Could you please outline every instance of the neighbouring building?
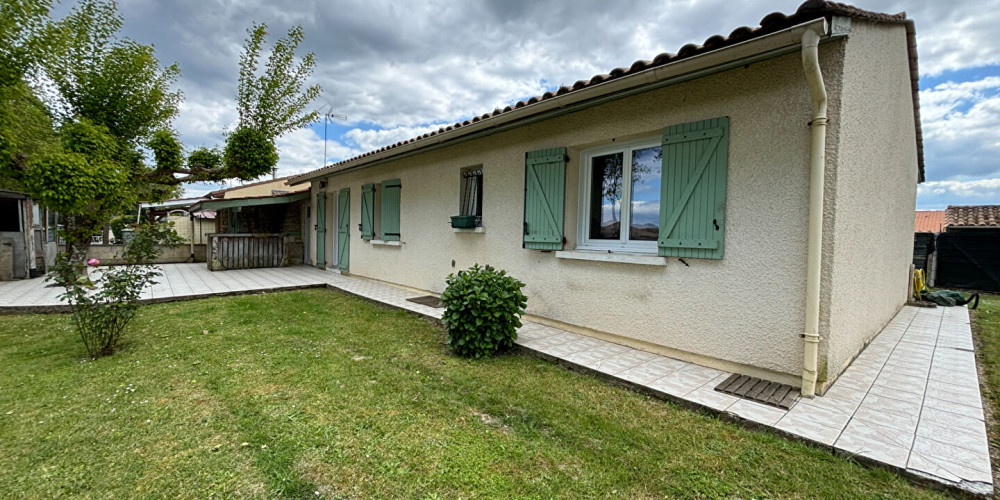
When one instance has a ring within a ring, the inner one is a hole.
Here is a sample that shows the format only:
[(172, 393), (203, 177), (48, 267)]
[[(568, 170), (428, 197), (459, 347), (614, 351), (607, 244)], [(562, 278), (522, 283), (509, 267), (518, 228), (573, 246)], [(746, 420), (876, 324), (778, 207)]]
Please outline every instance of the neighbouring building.
[(43, 208), (26, 194), (14, 191), (0, 190), (0, 281), (29, 278), (43, 275), (48, 267), (54, 263), (57, 246), (56, 240), (59, 217), (56, 213)]
[(311, 264), (434, 293), (444, 291), (446, 275), (477, 263), (502, 268), (524, 281), (531, 319), (713, 367), (803, 387), (803, 394), (822, 393), (868, 342), (894, 317), (907, 300), (916, 186), (923, 178), (914, 27), (904, 14), (879, 14), (832, 2), (808, 1), (793, 14), (770, 13), (755, 29), (745, 27), (574, 84), (294, 178), (290, 186), (309, 186), (306, 242)]
[(309, 186), (303, 185), (292, 186), (288, 183), (294, 176), (287, 176), (285, 177), (242, 184), (210, 192), (204, 197), (212, 199), (223, 198), (237, 198), (258, 197), (293, 193), (307, 190)]
[(923, 270), (930, 286), (934, 286), (936, 269), (936, 241), (938, 234), (944, 230), (945, 210), (937, 211), (916, 211), (914, 225), (914, 240), (913, 263), (915, 269)]
[[(304, 249), (302, 219), (307, 213), (305, 209), (308, 186), (289, 186), (290, 177), (278, 178), (241, 184), (207, 193), (204, 197), (171, 199), (160, 203), (140, 203), (140, 216), (172, 222), (177, 233), (185, 239), (184, 248), (166, 249), (161, 260), (165, 262), (208, 262), (213, 270), (298, 264), (302, 262)], [(212, 266), (213, 244), (217, 251), (220, 241), (228, 250), (230, 243), (236, 252), (227, 254), (217, 265)]]
[(936, 240), (936, 261), (935, 286), (996, 292), (1000, 292), (1000, 205), (982, 205), (978, 206), (948, 206), (944, 216), (944, 227)]

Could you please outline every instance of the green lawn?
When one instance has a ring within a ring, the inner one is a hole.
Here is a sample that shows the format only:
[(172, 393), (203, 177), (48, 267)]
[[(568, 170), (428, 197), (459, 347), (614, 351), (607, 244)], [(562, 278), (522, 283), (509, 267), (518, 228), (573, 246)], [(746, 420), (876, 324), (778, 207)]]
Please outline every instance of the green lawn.
[(358, 299), (322, 289), (156, 305), (143, 308), (131, 328), (126, 349), (110, 358), (87, 362), (66, 315), (0, 317), (0, 492), (35, 498), (65, 496), (123, 497), (128, 496), (196, 497), (215, 496), (288, 497), (495, 498), (499, 497), (918, 498), (938, 496), (888, 471), (863, 467), (820, 450), (665, 403), (525, 355), (473, 362), (449, 355), (442, 329), (406, 313), (387, 310)]
[(977, 360), (985, 380), (980, 380), (984, 399), (983, 403), (990, 406), (994, 417), (989, 428), (989, 434), (994, 478), (998, 477), (998, 469), (1000, 465), (997, 459), (1000, 454), (1000, 428), (997, 424), (997, 416), (1000, 416), (1000, 295), (994, 295), (982, 294), (980, 303), (977, 310), (972, 311), (973, 329), (977, 342)]

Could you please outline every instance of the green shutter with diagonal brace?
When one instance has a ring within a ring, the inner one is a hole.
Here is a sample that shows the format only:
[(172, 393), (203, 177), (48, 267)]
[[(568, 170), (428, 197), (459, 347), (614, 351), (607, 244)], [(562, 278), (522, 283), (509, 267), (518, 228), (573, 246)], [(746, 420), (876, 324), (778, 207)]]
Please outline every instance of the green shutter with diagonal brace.
[(659, 255), (674, 257), (722, 259), (724, 247), (726, 187), (728, 156), (729, 117), (722, 117), (702, 121), (677, 125), (664, 129), (662, 139), (662, 168), (660, 224), (658, 243)]
[(371, 240), (374, 236), (374, 204), (375, 184), (366, 184), (362, 186), (361, 211), (361, 238), (365, 240)]
[(381, 239), (387, 241), (400, 241), (400, 206), (401, 184), (399, 179), (385, 180), (381, 184), (382, 191), (381, 198), (380, 223)]
[(316, 194), (316, 237), (315, 246), (316, 248), (315, 263), (317, 267), (324, 268), (326, 264), (325, 260), (326, 224), (326, 192), (321, 192)]
[(562, 147), (534, 151), (526, 153), (525, 168), (525, 185), (523, 247), (528, 249), (559, 250), (563, 249), (563, 235), (566, 149)]

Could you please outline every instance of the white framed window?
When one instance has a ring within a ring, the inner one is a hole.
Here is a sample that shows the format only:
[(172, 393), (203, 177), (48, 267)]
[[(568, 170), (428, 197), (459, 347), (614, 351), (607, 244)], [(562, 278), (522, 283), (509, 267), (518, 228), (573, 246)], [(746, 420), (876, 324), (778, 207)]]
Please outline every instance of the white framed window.
[(647, 253), (656, 253), (659, 233), (662, 150), (661, 139), (657, 137), (642, 140), (610, 145), (581, 152), (579, 211), (578, 222), (578, 249)]

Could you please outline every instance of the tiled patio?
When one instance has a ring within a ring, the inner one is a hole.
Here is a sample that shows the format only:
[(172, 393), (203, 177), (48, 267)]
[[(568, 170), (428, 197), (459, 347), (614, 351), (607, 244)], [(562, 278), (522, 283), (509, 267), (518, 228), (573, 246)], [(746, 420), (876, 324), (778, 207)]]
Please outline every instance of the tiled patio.
[[(772, 428), (782, 433), (925, 480), (980, 495), (992, 495), (993, 489), (983, 404), (980, 396), (968, 310), (963, 307), (933, 309), (904, 307), (822, 398), (800, 399), (788, 411), (727, 395), (714, 390), (730, 373), (627, 347), (618, 344), (527, 321), (519, 331), (518, 344), (526, 350), (680, 403), (712, 410), (737, 419)], [(150, 300), (181, 300), (211, 295), (326, 286), (438, 320), (443, 310), (406, 301), (421, 294), (379, 282), (306, 267), (215, 272), (206, 271), (204, 264), (165, 264), (163, 281), (147, 293)], [(0, 283), (0, 311), (23, 311), (57, 307), (59, 288), (46, 288), (41, 279)]]
[[(221, 272), (209, 272), (204, 263), (162, 264), (164, 275), (156, 279), (158, 283), (144, 292), (143, 299), (149, 301), (187, 300), (200, 297), (292, 289), (307, 287), (324, 287), (332, 273), (307, 266), (255, 269)], [(57, 296), (64, 291), (41, 278), (0, 282), (0, 312), (24, 312), (57, 310), (64, 307)]]

